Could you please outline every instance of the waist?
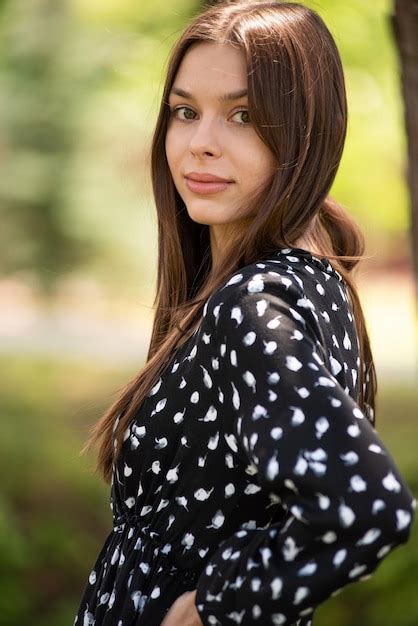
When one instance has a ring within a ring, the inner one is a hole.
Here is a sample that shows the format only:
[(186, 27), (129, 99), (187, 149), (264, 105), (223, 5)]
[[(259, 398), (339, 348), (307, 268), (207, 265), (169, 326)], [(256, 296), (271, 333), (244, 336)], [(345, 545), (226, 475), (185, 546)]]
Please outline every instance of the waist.
[(160, 533), (154, 530), (148, 525), (143, 525), (143, 519), (137, 515), (130, 515), (122, 514), (113, 518), (113, 532), (121, 532), (126, 528), (134, 528), (158, 550), (158, 553), (166, 562), (169, 575), (175, 576), (179, 574), (188, 581), (192, 582), (196, 582), (200, 575), (200, 570), (199, 572), (192, 568), (183, 568), (178, 565), (178, 561), (181, 557), (180, 554), (177, 560), (171, 550), (167, 552), (168, 543), (162, 540)]

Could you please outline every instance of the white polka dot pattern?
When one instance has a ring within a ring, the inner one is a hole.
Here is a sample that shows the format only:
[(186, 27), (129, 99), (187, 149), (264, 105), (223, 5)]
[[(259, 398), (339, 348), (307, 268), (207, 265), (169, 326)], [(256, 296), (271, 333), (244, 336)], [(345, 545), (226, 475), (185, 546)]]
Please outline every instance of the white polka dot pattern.
[(89, 576), (74, 625), (158, 626), (178, 595), (197, 587), (196, 605), (204, 626), (238, 624), (245, 626), (312, 626), (315, 607), (353, 581), (368, 579), (386, 555), (409, 539), (416, 503), (391, 456), (367, 417), (357, 405), (359, 355), (355, 324), (344, 281), (326, 259), (319, 259), (301, 248), (284, 249), (238, 271), (206, 302), (201, 328), (174, 356), (126, 431), (122, 453), (114, 469), (111, 497), (114, 525)]

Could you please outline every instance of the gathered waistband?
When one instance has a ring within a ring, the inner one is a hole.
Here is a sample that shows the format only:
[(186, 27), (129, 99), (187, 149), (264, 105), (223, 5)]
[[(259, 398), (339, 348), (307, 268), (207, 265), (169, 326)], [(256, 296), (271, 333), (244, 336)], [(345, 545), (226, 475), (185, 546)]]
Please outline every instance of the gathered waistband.
[(160, 552), (160, 556), (164, 558), (169, 566), (168, 574), (175, 575), (180, 573), (182, 577), (193, 582), (197, 581), (200, 574), (191, 569), (183, 569), (174, 563), (171, 557), (171, 552), (167, 553), (162, 551), (163, 546), (167, 543), (162, 541), (160, 533), (151, 529), (149, 525), (141, 525), (143, 519), (137, 515), (129, 515), (123, 514), (113, 518), (113, 532), (121, 532), (125, 526), (128, 527), (134, 527), (156, 547)]

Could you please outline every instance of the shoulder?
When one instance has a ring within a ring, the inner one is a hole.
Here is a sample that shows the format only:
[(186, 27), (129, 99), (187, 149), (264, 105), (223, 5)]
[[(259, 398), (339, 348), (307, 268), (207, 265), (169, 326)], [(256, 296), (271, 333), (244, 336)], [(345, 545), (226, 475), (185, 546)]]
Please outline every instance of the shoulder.
[[(274, 328), (274, 319), (280, 313), (282, 322), (277, 332), (292, 327), (299, 327), (302, 331), (307, 330), (312, 338), (319, 339), (324, 344), (329, 333), (335, 332), (339, 335), (347, 325), (354, 324), (345, 281), (325, 257), (319, 258), (302, 249), (283, 249), (259, 261), (252, 263), (239, 269), (219, 286), (206, 303), (204, 314), (208, 325), (213, 329), (234, 330), (239, 323), (263, 326), (263, 331)], [(290, 322), (284, 323), (287, 317)]]
[(237, 272), (220, 287), (214, 295), (213, 300), (214, 304), (230, 307), (236, 305), (244, 306), (263, 297), (282, 297), (292, 300), (303, 295), (303, 287), (299, 284), (297, 276), (290, 271), (288, 267), (284, 266), (276, 266), (270, 263), (255, 263), (244, 267)]
[(327, 303), (334, 302), (334, 308), (340, 307), (341, 303), (347, 303), (346, 287), (341, 275), (331, 266), (327, 259), (320, 259), (303, 250), (284, 249), (262, 260), (252, 263), (241, 268), (221, 284), (219, 288), (212, 294), (207, 303), (205, 313), (217, 318), (220, 313), (225, 313), (235, 307), (251, 308), (256, 304), (264, 300), (273, 305), (280, 302), (296, 309), (301, 309), (305, 316), (316, 309), (320, 309)]
[(307, 256), (302, 259), (300, 255), (285, 255), (256, 262), (239, 269), (222, 284), (211, 296), (206, 304), (204, 329), (218, 347), (222, 356), (227, 346), (239, 353), (251, 346), (252, 358), (270, 358), (270, 350), (274, 349), (271, 356), (284, 353), (297, 357), (302, 363), (304, 357), (312, 364), (311, 356), (315, 351), (344, 388), (351, 389), (356, 384), (359, 349), (356, 322), (347, 291), (348, 287), (343, 279), (327, 261)]

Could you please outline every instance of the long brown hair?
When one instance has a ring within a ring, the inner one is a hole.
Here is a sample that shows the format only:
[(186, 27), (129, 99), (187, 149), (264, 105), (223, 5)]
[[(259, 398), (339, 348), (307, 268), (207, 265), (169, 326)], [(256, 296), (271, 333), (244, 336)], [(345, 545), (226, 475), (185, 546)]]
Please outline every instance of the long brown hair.
[[(289, 2), (239, 0), (211, 6), (191, 20), (175, 45), (170, 56), (160, 109), (151, 145), (151, 173), (158, 220), (158, 268), (154, 323), (145, 367), (119, 390), (119, 396), (92, 428), (83, 452), (96, 443), (100, 444), (96, 467), (106, 482), (110, 482), (113, 464), (117, 458), (129, 423), (176, 349), (194, 333), (199, 326), (205, 301), (225, 280), (243, 266), (255, 262), (279, 248), (292, 247), (302, 237), (309, 248), (328, 258), (346, 281), (359, 337), (359, 405), (373, 425), (375, 420), (376, 375), (364, 316), (351, 272), (364, 255), (364, 237), (356, 221), (328, 195), (342, 155), (347, 129), (347, 103), (343, 70), (337, 47), (326, 25), (316, 12), (300, 4)], [(277, 168), (266, 185), (250, 198), (244, 210), (251, 209), (243, 231), (231, 237), (221, 270), (212, 266), (208, 225), (196, 223), (190, 217), (174, 185), (165, 154), (165, 139), (169, 118), (168, 97), (181, 61), (191, 45), (200, 42), (224, 43), (237, 47), (245, 55), (248, 78), (248, 109), (255, 130), (277, 159)]]

